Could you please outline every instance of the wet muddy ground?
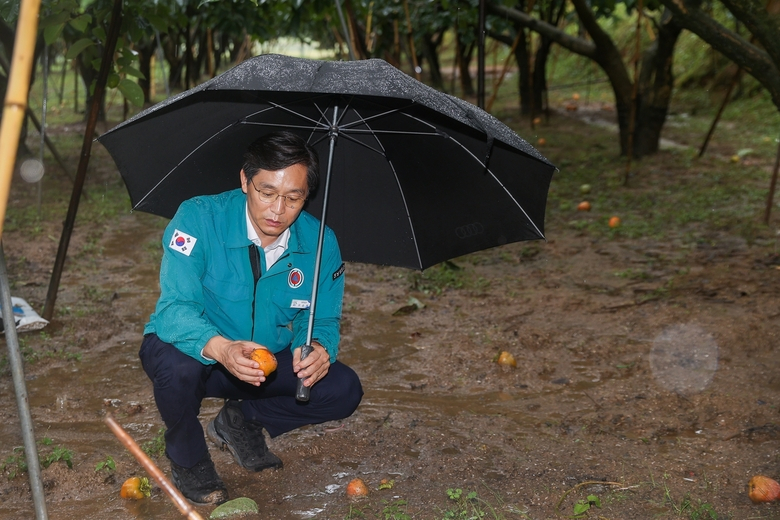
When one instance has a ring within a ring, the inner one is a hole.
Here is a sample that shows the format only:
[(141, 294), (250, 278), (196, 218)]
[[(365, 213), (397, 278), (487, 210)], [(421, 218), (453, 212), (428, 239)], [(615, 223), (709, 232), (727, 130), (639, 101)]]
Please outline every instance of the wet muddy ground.
[[(552, 220), (546, 230), (549, 241), (514, 244), (455, 260), (424, 275), (396, 268), (348, 264), (341, 358), (361, 375), (366, 398), (352, 417), (334, 424), (316, 425), (270, 440), (270, 446), (284, 460), (285, 468), (252, 475), (237, 466), (227, 452), (211, 451), (232, 497), (247, 496), (259, 502), (259, 518), (467, 518), (447, 491), (457, 488), (478, 493), (470, 505), (494, 518), (555, 518), (589, 495), (598, 497), (601, 507), (590, 509), (590, 517), (648, 520), (648, 518), (780, 518), (780, 505), (752, 505), (745, 490), (751, 475), (780, 476), (778, 327), (780, 325), (780, 253), (772, 242), (748, 244), (727, 232), (711, 235), (694, 246), (674, 240), (595, 238)], [(183, 517), (158, 487), (150, 499), (130, 503), (118, 496), (124, 478), (145, 473), (102, 422), (110, 411), (140, 445), (152, 445), (161, 428), (150, 385), (137, 359), (142, 327), (157, 298), (158, 243), (164, 220), (123, 210), (111, 218), (80, 221), (71, 244), (54, 320), (44, 331), (21, 334), (32, 416), (42, 458), (60, 453), (43, 472), (49, 517), (53, 519), (174, 519)], [(40, 312), (47, 290), (61, 228), (61, 216), (44, 220), (34, 232), (22, 226), (4, 234), (13, 295), (23, 297)], [(0, 518), (34, 518), (26, 472), (18, 474), (17, 450), (22, 445), (12, 381), (6, 364), (0, 376)], [(89, 197), (122, 189), (110, 162), (98, 149), (90, 172)], [(373, 489), (368, 499), (352, 503), (344, 496), (345, 483), (359, 476)], [(44, 181), (44, 195), (68, 201), (68, 180), (53, 173)], [(11, 207), (32, 204), (34, 188), (15, 182)], [(517, 369), (493, 362), (501, 350), (517, 358)], [(204, 425), (222, 404), (212, 399), (203, 404)], [(413, 297), (425, 306), (409, 314), (397, 313)], [(110, 456), (117, 463), (115, 470), (95, 469)], [(393, 481), (393, 488), (378, 490), (381, 480)], [(70, 449), (71, 469), (61, 456)], [(155, 459), (169, 473), (165, 457)], [(205, 518), (212, 508), (197, 509)]]

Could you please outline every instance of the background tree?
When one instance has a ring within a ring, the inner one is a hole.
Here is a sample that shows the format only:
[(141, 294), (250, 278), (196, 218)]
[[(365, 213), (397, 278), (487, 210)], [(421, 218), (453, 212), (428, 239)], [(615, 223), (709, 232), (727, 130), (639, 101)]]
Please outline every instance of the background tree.
[[(645, 49), (642, 57), (640, 77), (636, 99), (633, 99), (634, 86), (622, 54), (610, 35), (599, 23), (599, 15), (609, 15), (614, 4), (608, 2), (592, 6), (585, 0), (571, 0), (578, 18), (590, 39), (573, 35), (551, 24), (516, 9), (493, 3), (487, 4), (490, 12), (512, 20), (521, 25), (540, 34), (568, 50), (592, 60), (600, 66), (607, 76), (614, 94), (619, 126), (621, 154), (626, 155), (631, 141), (633, 156), (639, 157), (657, 152), (662, 128), (667, 114), (674, 82), (672, 68), (674, 47), (682, 29), (668, 13), (659, 12), (653, 24), (655, 36), (652, 44)], [(629, 137), (633, 102), (636, 115), (633, 136)], [(626, 3), (630, 9), (634, 5)]]
[[(535, 52), (533, 52), (530, 37), (531, 31), (527, 32), (523, 24), (514, 21), (510, 29), (500, 32), (490, 29), (488, 33), (490, 37), (507, 45), (510, 49), (514, 49), (514, 57), (518, 67), (518, 91), (521, 114), (527, 115), (544, 107), (545, 101), (543, 97), (547, 89), (546, 78), (547, 63), (554, 40), (540, 33), (540, 40)], [(525, 1), (517, 3), (515, 9), (524, 12), (535, 10), (539, 19), (557, 27), (563, 22), (567, 2), (563, 0), (543, 0), (539, 2), (530, 2), (527, 6)]]

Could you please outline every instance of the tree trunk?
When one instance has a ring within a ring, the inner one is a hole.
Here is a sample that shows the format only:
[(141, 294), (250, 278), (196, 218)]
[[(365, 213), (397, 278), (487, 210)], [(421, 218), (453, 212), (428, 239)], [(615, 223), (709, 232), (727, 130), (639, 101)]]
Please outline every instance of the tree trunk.
[(188, 19), (185, 30), (185, 70), (184, 75), (185, 85), (185, 89), (189, 90), (191, 86), (191, 77), (193, 61), (192, 45), (193, 39), (191, 24), (189, 19)]
[(162, 40), (164, 54), (165, 58), (169, 65), (169, 87), (172, 89), (182, 89), (182, 77), (183, 61), (178, 52), (181, 34), (177, 31), (172, 31)]
[(230, 35), (229, 37), (232, 44), (230, 51), (230, 63), (235, 64), (243, 50), (244, 43), (246, 39), (246, 35), (245, 31), (238, 35)]
[(539, 47), (537, 50), (534, 62), (533, 79), (533, 108), (535, 113), (540, 113), (544, 108), (544, 95), (547, 90), (546, 75), (546, 65), (550, 52), (552, 41), (542, 35)]
[(673, 55), (675, 45), (682, 29), (674, 20), (670, 11), (665, 8), (659, 27), (657, 38), (645, 52), (643, 56), (638, 88), (636, 128), (633, 141), (633, 156), (640, 157), (656, 153), (659, 148), (660, 137), (671, 100), (674, 82), (672, 71)]
[(144, 76), (144, 78), (138, 78), (138, 84), (143, 92), (145, 104), (152, 102), (151, 95), (151, 88), (152, 73), (151, 62), (156, 46), (154, 38), (149, 38), (137, 45), (133, 48), (139, 52), (139, 70)]
[(471, 97), (475, 96), (475, 93), (470, 73), (470, 62), (475, 46), (474, 44), (469, 45), (468, 48), (464, 46), (458, 33), (456, 33), (456, 51), (458, 55), (458, 67), (460, 75), (460, 79), (462, 94), (465, 97)]
[[(200, 79), (208, 53), (207, 38), (207, 33), (201, 29), (200, 24), (193, 34), (193, 50), (192, 67), (190, 71), (190, 80), (194, 86), (200, 82)], [(195, 47), (194, 42), (197, 41), (197, 54), (195, 54)]]
[(423, 58), (426, 60), (429, 66), (429, 74), (431, 83), (434, 88), (441, 90), (444, 88), (444, 83), (440, 68), (440, 65), (438, 57), (438, 46), (441, 42), (441, 38), (438, 38), (434, 35), (424, 34), (421, 40), (422, 46), (421, 50)]
[(529, 54), (527, 44), (527, 36), (524, 29), (520, 26), (516, 24), (515, 28), (520, 36), (514, 54), (515, 60), (518, 66), (518, 92), (520, 104), (520, 111), (521, 115), (526, 115), (530, 114), (531, 108), (531, 88), (529, 79), (531, 75), (529, 64)]
[(359, 25), (351, 0), (344, 0), (343, 5), (346, 12), (348, 26), (349, 24), (350, 34), (344, 36), (350, 39), (355, 56), (357, 60), (367, 59), (369, 56), (365, 43), (365, 32)]

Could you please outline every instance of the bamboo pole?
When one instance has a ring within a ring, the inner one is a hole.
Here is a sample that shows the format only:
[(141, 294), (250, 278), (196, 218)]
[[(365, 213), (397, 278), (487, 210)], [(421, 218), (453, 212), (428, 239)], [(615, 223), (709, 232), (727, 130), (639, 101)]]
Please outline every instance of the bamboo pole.
[(203, 520), (202, 516), (195, 510), (175, 486), (167, 479), (163, 473), (143, 451), (134, 440), (116, 421), (111, 414), (107, 414), (104, 420), (115, 435), (144, 468), (151, 477), (155, 480), (174, 503), (183, 515), (193, 520)]
[(24, 445), (24, 452), (37, 520), (46, 520), (48, 516), (45, 499), (45, 495), (41, 475), (41, 471), (34, 431), (34, 427), (30, 411), (28, 395), (26, 388), (22, 356), (20, 352), (18, 337), (12, 310), (12, 300), (6, 262), (3, 247), (0, 240), (0, 303), (3, 309), (7, 311), (4, 316), (4, 333), (8, 350), (8, 358), (13, 380), (21, 429)]
[[(34, 56), (35, 40), (37, 35), (40, 0), (22, 0), (18, 19), (12, 58), (0, 132), (0, 238), (1, 238), (22, 124), (27, 113), (27, 99)], [(3, 307), (6, 311), (5, 331), (14, 379), (16, 397), (19, 410), (30, 482), (37, 519), (44, 520), (48, 517), (36, 448), (32, 421), (29, 411), (23, 373), (21, 356), (18, 351), (18, 344), (12, 310), (10, 288), (7, 282), (7, 271), (3, 251), (0, 245), (0, 276), (2, 280)]]
[(35, 40), (37, 35), (38, 17), (40, 6), (40, 0), (22, 0), (20, 9), (15, 38), (11, 67), (0, 129), (0, 239), (2, 234), (11, 182), (13, 174), (22, 124), (26, 115), (28, 94), (32, 67), (34, 58)]

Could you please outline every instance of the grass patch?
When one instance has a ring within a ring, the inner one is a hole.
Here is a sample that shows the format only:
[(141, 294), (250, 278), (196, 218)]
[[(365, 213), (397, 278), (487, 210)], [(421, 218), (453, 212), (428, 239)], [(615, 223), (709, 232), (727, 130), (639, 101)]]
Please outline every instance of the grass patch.
[(141, 445), (141, 450), (151, 458), (160, 458), (165, 452), (165, 440), (164, 435), (167, 428), (161, 427), (157, 432), (153, 439), (145, 442)]
[[(73, 451), (60, 445), (54, 445), (53, 440), (47, 437), (37, 441), (44, 447), (38, 449), (38, 455), (39, 463), (42, 468), (46, 468), (55, 463), (60, 462), (66, 464), (68, 468), (73, 469)], [(28, 466), (26, 460), (25, 451), (23, 447), (14, 447), (9, 455), (7, 455), (0, 467), (0, 473), (5, 474), (8, 479), (11, 480), (28, 471)]]

